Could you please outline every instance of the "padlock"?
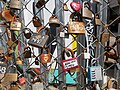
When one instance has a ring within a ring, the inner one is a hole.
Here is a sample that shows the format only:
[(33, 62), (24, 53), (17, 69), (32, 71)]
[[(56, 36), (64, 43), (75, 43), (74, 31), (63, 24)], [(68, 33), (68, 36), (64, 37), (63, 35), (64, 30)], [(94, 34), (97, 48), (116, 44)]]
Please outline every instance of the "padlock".
[(35, 65), (39, 65), (39, 61), (37, 56), (35, 59)]
[(108, 32), (103, 32), (101, 36), (101, 42), (102, 44), (108, 41), (109, 41), (110, 35)]
[(7, 68), (7, 69), (4, 80), (6, 82), (17, 81), (18, 75), (17, 73), (17, 69), (15, 65), (9, 65)]
[(50, 49), (48, 48), (43, 48), (41, 49), (40, 62), (44, 64), (50, 62), (51, 60)]
[(35, 76), (32, 80), (31, 83), (34, 84), (37, 82), (42, 82), (41, 78), (39, 76)]
[(26, 83), (26, 78), (24, 76), (20, 76), (19, 79), (19, 84), (22, 85)]
[(63, 4), (63, 9), (64, 11), (68, 11), (68, 7), (66, 3)]
[(42, 25), (38, 16), (34, 16), (32, 19), (32, 20), (34, 27), (41, 27)]
[(70, 3), (71, 8), (76, 12), (80, 12), (79, 11), (82, 7), (82, 6), (80, 2), (76, 2), (74, 1)]
[(55, 27), (59, 27), (60, 26), (60, 22), (57, 16), (51, 16), (49, 19), (49, 25)]
[(14, 9), (18, 9), (18, 10), (22, 9), (22, 0), (10, 0), (10, 8)]
[(92, 1), (100, 4), (102, 4), (102, 0), (94, 0)]
[[(110, 46), (106, 46), (105, 49), (106, 53), (105, 51), (105, 55), (108, 59), (109, 58), (116, 60), (119, 58), (119, 57), (116, 50), (112, 47)], [(112, 50), (115, 52), (110, 52)]]
[(23, 30), (24, 36), (27, 38), (25, 39), (30, 39), (31, 35), (31, 31), (30, 28), (24, 28), (24, 32)]
[(10, 30), (20, 31), (22, 26), (22, 24), (20, 18), (21, 17), (15, 16), (14, 16), (10, 24)]
[(24, 50), (24, 58), (31, 58), (31, 48), (29, 47), (25, 47)]
[[(69, 48), (65, 48), (62, 52), (62, 67), (64, 71), (68, 71), (71, 76), (72, 74), (70, 73), (74, 72), (79, 72), (80, 68), (79, 70), (79, 65), (77, 59), (74, 54), (72, 50)], [(68, 58), (69, 56), (69, 59), (66, 59), (65, 57), (65, 53)], [(72, 57), (71, 58), (71, 56), (72, 56)], [(73, 73), (73, 74), (74, 74), (75, 73)]]
[(102, 25), (102, 23), (98, 14), (95, 16), (95, 24), (98, 25)]
[(5, 20), (9, 22), (12, 21), (13, 16), (12, 15), (10, 10), (5, 7), (8, 5), (4, 5), (2, 12), (2, 16)]
[(112, 78), (108, 80), (107, 85), (107, 90), (119, 90), (118, 88), (119, 84), (118, 86), (118, 80), (114, 79), (116, 78)]
[(69, 38), (69, 33), (66, 31), (68, 31), (66, 26), (62, 28), (60, 28), (60, 37), (65, 38)]
[(20, 57), (17, 57), (16, 61), (16, 65), (23, 65), (22, 60), (23, 59), (19, 56)]
[(38, 8), (41, 8), (44, 4), (45, 6), (46, 1), (45, 3), (45, 0), (39, 0), (36, 4), (37, 9)]
[(10, 85), (10, 89), (8, 90), (19, 90), (18, 87), (18, 86), (17, 82), (12, 82)]
[(90, 4), (88, 3), (90, 2), (84, 1), (83, 4), (82, 12), (82, 16), (83, 18), (87, 18), (92, 19), (92, 11), (90, 10), (91, 8)]
[(81, 14), (79, 12), (75, 12), (71, 14), (70, 17), (69, 23), (68, 26), (68, 33), (75, 34), (85, 34), (84, 27), (84, 23), (83, 23)]

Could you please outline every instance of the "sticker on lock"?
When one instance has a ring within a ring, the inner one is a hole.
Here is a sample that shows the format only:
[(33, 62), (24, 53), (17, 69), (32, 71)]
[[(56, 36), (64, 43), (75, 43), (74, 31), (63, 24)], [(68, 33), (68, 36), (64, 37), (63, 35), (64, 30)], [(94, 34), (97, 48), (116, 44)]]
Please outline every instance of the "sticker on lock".
[(79, 67), (78, 63), (77, 58), (71, 58), (73, 59), (63, 60), (62, 61), (62, 67), (64, 71), (66, 71), (70, 70), (74, 68), (79, 68)]

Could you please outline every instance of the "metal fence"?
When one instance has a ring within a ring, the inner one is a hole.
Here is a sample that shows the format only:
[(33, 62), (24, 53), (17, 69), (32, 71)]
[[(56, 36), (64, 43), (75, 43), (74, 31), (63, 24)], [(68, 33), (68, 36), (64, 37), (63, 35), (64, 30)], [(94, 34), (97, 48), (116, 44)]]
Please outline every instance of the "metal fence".
[[(78, 90), (99, 90), (95, 88), (98, 83), (100, 90), (103, 90), (103, 86), (110, 78), (114, 78), (119, 81), (119, 37), (120, 9), (119, 4), (117, 0), (115, 0), (118, 5), (117, 7), (119, 11), (118, 11), (110, 6), (116, 3), (111, 0), (104, 0), (101, 2), (97, 2), (101, 0), (91, 0), (86, 2), (90, 4), (90, 10), (93, 15), (91, 19), (82, 17), (83, 11), (83, 7), (79, 12), (83, 21), (85, 25), (84, 28), (85, 32), (81, 35), (68, 33), (68, 27), (70, 23), (69, 19), (71, 14), (74, 12), (69, 6), (72, 1), (66, 0), (48, 0), (44, 2), (44, 0), (35, 1), (31, 0), (22, 0), (22, 9), (10, 8), (10, 2), (8, 1), (1, 0), (2, 14), (6, 10), (10, 10), (9, 14), (11, 14), (12, 18), (10, 22), (6, 17), (2, 15), (0, 30), (1, 28), (0, 37), (1, 41), (0, 42), (1, 47), (4, 47), (5, 54), (4, 57), (5, 57), (7, 66), (14, 65), (17, 67), (18, 78), (17, 83), (20, 90), (25, 85), (23, 90), (34, 90), (38, 85), (38, 88), (43, 87), (38, 84), (37, 86), (36, 82), (42, 82), (44, 90), (53, 90), (49, 88), (52, 86), (61, 90), (63, 89), (66, 90), (69, 85), (73, 85)], [(63, 69), (62, 65), (63, 58), (64, 60), (67, 56), (70, 58), (77, 58), (79, 68), (78, 72), (76, 68), (76, 70), (70, 71), (71, 69), (66, 72)], [(89, 71), (91, 66), (100, 66), (101, 68), (102, 80), (97, 80), (93, 81), (89, 80)], [(42, 59), (40, 59), (40, 55), (43, 53), (42, 51), (44, 47), (50, 49), (51, 62), (46, 64), (42, 63)], [(34, 36), (44, 36), (46, 35), (50, 38), (45, 42), (45, 38), (38, 42), (45, 43), (43, 46), (39, 45), (32, 45), (28, 43)], [(21, 29), (17, 31), (11, 29), (11, 22), (13, 22), (13, 18), (17, 18), (20, 17), (20, 22), (22, 25)], [(11, 82), (4, 82), (4, 76), (1, 80), (3, 87), (9, 88)], [(19, 80), (21, 76), (25, 77), (26, 82), (22, 85), (20, 84)], [(100, 26), (96, 25), (96, 17), (97, 13), (100, 17), (100, 19), (98, 18), (101, 24)], [(84, 0), (73, 0), (73, 2), (80, 2), (83, 6)], [(33, 17), (36, 18), (38, 27), (34, 25), (35, 23)], [(22, 64), (15, 62), (19, 59), (22, 59)], [(57, 16), (58, 17), (57, 21), (50, 22), (51, 18), (55, 20)], [(28, 58), (24, 58), (28, 50)], [(64, 59), (63, 53), (64, 49), (66, 54)], [(35, 68), (33, 64), (36, 64), (39, 69)], [(52, 12), (51, 7), (55, 7)], [(73, 53), (69, 53), (72, 49)], [(50, 14), (50, 17), (46, 16)], [(107, 81), (105, 78), (107, 75)], [(111, 14), (114, 16), (116, 17), (112, 17)], [(16, 2), (20, 0), (15, 0)], [(27, 13), (29, 15), (26, 15), (26, 11)], [(115, 30), (117, 32), (114, 32), (114, 28)], [(38, 80), (39, 81), (35, 81), (35, 79)], [(67, 49), (70, 48), (71, 50)], [(13, 51), (14, 52), (8, 52)], [(5, 6), (7, 7), (2, 7)]]

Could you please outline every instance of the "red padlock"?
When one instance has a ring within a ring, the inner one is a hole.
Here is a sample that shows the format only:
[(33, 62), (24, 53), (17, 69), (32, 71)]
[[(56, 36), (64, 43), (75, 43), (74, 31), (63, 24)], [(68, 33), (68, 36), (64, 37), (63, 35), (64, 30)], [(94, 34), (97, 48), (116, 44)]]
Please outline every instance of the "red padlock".
[(20, 79), (19, 77), (19, 81), (20, 85), (21, 85), (25, 84), (26, 80), (26, 78), (25, 77), (21, 77)]

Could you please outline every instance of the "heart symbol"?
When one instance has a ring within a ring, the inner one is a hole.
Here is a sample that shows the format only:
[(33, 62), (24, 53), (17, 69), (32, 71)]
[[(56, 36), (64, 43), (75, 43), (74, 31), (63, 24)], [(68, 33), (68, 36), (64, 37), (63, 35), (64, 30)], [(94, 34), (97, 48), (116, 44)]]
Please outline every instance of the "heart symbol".
[(71, 2), (70, 5), (73, 10), (77, 12), (82, 8), (82, 4), (81, 6), (80, 2)]

